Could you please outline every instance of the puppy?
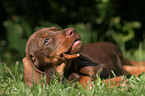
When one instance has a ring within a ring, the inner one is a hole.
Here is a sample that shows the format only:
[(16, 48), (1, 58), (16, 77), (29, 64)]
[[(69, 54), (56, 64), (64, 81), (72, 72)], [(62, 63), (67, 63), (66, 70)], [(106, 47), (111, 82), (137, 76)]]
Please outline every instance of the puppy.
[(68, 69), (71, 65), (71, 63), (70, 63), (72, 59), (78, 57), (79, 55), (80, 54), (76, 54), (81, 50), (82, 45), (82, 41), (80, 40), (80, 36), (77, 34), (73, 28), (70, 28), (62, 30), (58, 30), (57, 28), (53, 27), (49, 28), (43, 28), (39, 30), (30, 36), (26, 45), (26, 49), (25, 50), (26, 56), (23, 60), (24, 68), (24, 75), (25, 81), (27, 85), (31, 86), (34, 84), (31, 82), (38, 83), (45, 75), (47, 84), (53, 76), (54, 71), (55, 72), (63, 75), (64, 74), (64, 70), (68, 70)]
[[(62, 30), (60, 30), (54, 27), (50, 27), (52, 28), (43, 28), (37, 31), (30, 36), (27, 42), (25, 51), (26, 55), (27, 56), (23, 59), (24, 69), (24, 76), (26, 85), (32, 86), (40, 82), (43, 77), (46, 77), (46, 83), (49, 83), (54, 74), (58, 74), (61, 76), (63, 76), (69, 80), (75, 80), (80, 82), (80, 84), (84, 84), (91, 81), (96, 79), (97, 76), (100, 76), (102, 78), (107, 78), (113, 76), (113, 72), (117, 75), (129, 74), (126, 72), (124, 68), (129, 68), (127, 67), (123, 67), (123, 64), (129, 64), (130, 62), (124, 59), (121, 50), (115, 45), (111, 43), (107, 42), (102, 42), (89, 44), (82, 47), (82, 42), (77, 32), (75, 32), (74, 28), (69, 28)], [(119, 80), (123, 80), (120, 77)]]

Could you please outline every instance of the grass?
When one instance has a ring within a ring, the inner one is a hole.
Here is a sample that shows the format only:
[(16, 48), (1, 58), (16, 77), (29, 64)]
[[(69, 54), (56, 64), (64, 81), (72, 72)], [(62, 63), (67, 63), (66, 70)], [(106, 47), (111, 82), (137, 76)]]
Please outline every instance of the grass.
[[(64, 84), (58, 81), (57, 78), (53, 79), (50, 83), (49, 85), (45, 85), (41, 86), (41, 84), (36, 85), (38, 86), (33, 87), (29, 87), (25, 85), (23, 73), (23, 67), (22, 63), (17, 62), (14, 66), (9, 66), (3, 63), (0, 63), (0, 95), (5, 96), (55, 96), (53, 95), (58, 96), (107, 96), (105, 95), (114, 96), (145, 96), (145, 91), (144, 93), (145, 87), (145, 73), (141, 74), (139, 77), (131, 76), (128, 80), (127, 86), (119, 87), (108, 88), (105, 83), (101, 84), (101, 79), (97, 79), (97, 80), (93, 82), (93, 87), (91, 90), (87, 89), (83, 89), (81, 85), (80, 86), (77, 82), (74, 84), (69, 83)], [(77, 86), (77, 87), (74, 86), (78, 85)]]
[[(24, 79), (23, 68), (23, 64), (19, 62), (17, 62), (12, 66), (9, 65), (2, 62), (0, 62), (0, 96), (105, 96), (109, 95), (110, 96), (145, 96), (145, 91), (144, 93), (145, 87), (145, 73), (142, 73), (140, 76), (136, 77), (132, 75), (129, 79), (128, 77), (128, 81), (125, 86), (116, 87), (108, 88), (105, 83), (101, 83), (102, 81), (99, 77), (96, 81), (92, 82), (93, 84), (92, 89), (85, 89), (80, 85), (76, 82), (72, 84), (69, 82), (65, 84), (64, 84), (60, 81), (58, 81), (57, 77), (50, 81), (49, 85), (45, 85), (41, 86), (41, 84), (38, 84), (34, 87), (29, 87), (25, 85)], [(144, 60), (145, 56), (143, 53), (145, 53), (145, 51), (141, 48), (142, 46), (132, 55), (133, 54), (125, 54), (126, 56), (131, 57), (136, 60), (140, 61)]]

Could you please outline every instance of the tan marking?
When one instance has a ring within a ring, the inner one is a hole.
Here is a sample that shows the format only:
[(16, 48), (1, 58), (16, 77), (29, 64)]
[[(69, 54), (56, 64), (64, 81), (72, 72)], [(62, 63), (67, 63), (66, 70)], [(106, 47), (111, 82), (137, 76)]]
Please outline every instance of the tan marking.
[(63, 54), (64, 57), (68, 59), (71, 59), (76, 58), (80, 56), (79, 54), (73, 54), (71, 55), (67, 54)]
[(63, 63), (60, 65), (56, 67), (56, 73), (63, 75), (64, 73), (64, 68), (66, 67), (66, 63), (67, 62)]
[(145, 72), (145, 66), (134, 66), (124, 65), (124, 67), (123, 65), (124, 69), (132, 75), (138, 76), (139, 75), (144, 72)]
[[(124, 80), (124, 76), (120, 76), (122, 77), (116, 77), (106, 80), (102, 80), (107, 83), (107, 85), (109, 88), (114, 87), (125, 86), (127, 82), (127, 79)], [(103, 82), (102, 81), (102, 83), (103, 83)]]
[(92, 80), (91, 77), (87, 76), (81, 76), (79, 82), (82, 86), (83, 84), (83, 88), (86, 89), (88, 86), (90, 90), (91, 88), (92, 90), (92, 83), (91, 85)]
[(47, 37), (48, 35), (48, 33), (45, 33), (45, 35), (44, 33), (42, 37)]
[(51, 29), (58, 30), (58, 28), (54, 27), (49, 28)]
[(138, 62), (140, 61), (130, 61), (131, 64), (135, 66), (145, 66), (145, 62), (143, 61)]

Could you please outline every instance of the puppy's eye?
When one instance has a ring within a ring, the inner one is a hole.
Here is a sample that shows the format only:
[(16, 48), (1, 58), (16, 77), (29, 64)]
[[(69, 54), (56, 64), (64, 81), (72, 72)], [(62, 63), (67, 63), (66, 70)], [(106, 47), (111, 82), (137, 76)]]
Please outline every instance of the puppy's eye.
[(51, 39), (49, 38), (48, 38), (44, 40), (44, 44), (45, 44), (49, 43)]

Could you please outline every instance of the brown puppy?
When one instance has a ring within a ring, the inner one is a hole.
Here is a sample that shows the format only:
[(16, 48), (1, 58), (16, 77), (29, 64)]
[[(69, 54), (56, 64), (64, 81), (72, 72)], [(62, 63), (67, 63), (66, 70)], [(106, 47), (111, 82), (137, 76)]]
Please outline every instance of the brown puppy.
[[(30, 86), (33, 86), (33, 82), (35, 83), (34, 84), (39, 82), (45, 75), (47, 84), (53, 76), (54, 72), (60, 74), (70, 80), (76, 80), (80, 82), (80, 84), (83, 84), (87, 82), (90, 82), (95, 79), (98, 74), (102, 78), (108, 78), (109, 76), (113, 76), (113, 72), (117, 75), (128, 74), (124, 69), (123, 64), (127, 64), (129, 62), (128, 61), (124, 59), (120, 50), (117, 46), (111, 43), (104, 42), (100, 43), (94, 43), (83, 46), (83, 48), (81, 52), (80, 51), (82, 47), (82, 41), (80, 40), (80, 36), (77, 34), (73, 28), (68, 28), (63, 30), (59, 30), (54, 27), (50, 27), (52, 28), (43, 28), (32, 34), (28, 40), (26, 47), (26, 56), (23, 60), (24, 68), (24, 76), (26, 84)], [(82, 54), (77, 54), (80, 52)], [(116, 77), (115, 80), (117, 79), (118, 82), (118, 80)], [(121, 80), (120, 77), (119, 80)]]
[[(69, 61), (70, 62), (72, 58), (75, 58), (79, 56), (77, 53), (79, 52), (82, 46), (82, 41), (80, 41), (80, 37), (75, 31), (73, 28), (69, 28), (64, 30), (58, 30), (57, 28), (53, 27), (49, 28), (43, 28), (39, 30), (30, 36), (26, 45), (26, 50), (25, 48), (26, 53), (26, 57), (23, 59), (24, 69), (24, 75), (25, 81), (27, 85), (32, 86), (32, 82), (37, 83), (46, 75), (46, 81), (49, 82), (52, 77), (54, 72), (58, 72), (62, 74), (63, 75), (64, 70), (67, 70), (70, 65)], [(71, 54), (73, 55), (68, 55)], [(66, 65), (67, 63), (67, 67)]]

